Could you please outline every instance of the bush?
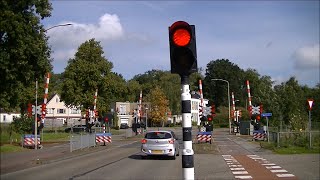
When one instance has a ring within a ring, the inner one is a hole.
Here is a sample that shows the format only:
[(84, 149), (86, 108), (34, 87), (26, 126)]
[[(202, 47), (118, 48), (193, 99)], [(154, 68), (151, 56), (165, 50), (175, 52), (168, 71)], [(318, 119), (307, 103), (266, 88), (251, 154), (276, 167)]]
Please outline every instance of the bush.
[(19, 118), (15, 118), (11, 124), (10, 126), (11, 126), (13, 131), (20, 134), (28, 134), (32, 133), (32, 127), (34, 126), (34, 122), (33, 118), (30, 118), (26, 116), (22, 116)]

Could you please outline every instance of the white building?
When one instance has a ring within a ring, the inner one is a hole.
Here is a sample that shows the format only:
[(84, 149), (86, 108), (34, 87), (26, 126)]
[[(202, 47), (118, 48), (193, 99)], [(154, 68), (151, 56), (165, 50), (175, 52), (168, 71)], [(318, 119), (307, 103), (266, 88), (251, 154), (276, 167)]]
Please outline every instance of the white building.
[(0, 115), (0, 123), (12, 123), (14, 119), (14, 118), (18, 118), (22, 115), (19, 113), (13, 113), (1, 112)]
[[(200, 111), (201, 98), (199, 94), (194, 92), (191, 95), (191, 116), (192, 122), (197, 122), (197, 125), (200, 125), (200, 116), (199, 109)], [(208, 99), (203, 99), (204, 108), (205, 107), (208, 105), (209, 101)]]
[(61, 101), (60, 97), (58, 94), (54, 94), (49, 100), (46, 105), (47, 113), (45, 119), (45, 127), (57, 127), (65, 125), (80, 124), (82, 116), (81, 115), (81, 111), (80, 107), (75, 107), (73, 106), (69, 107), (63, 102), (65, 101)]

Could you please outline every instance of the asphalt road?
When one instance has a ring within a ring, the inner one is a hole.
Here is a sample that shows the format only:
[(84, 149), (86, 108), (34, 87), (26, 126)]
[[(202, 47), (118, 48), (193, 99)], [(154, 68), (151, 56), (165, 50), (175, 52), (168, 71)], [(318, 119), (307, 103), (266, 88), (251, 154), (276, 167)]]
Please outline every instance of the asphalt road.
[[(69, 156), (61, 156), (63, 148), (67, 148), (67, 145), (58, 145), (51, 147), (50, 152), (60, 155), (59, 158), (54, 159), (54, 156), (51, 157), (47, 154), (46, 162), (42, 164), (34, 164), (28, 168), (22, 169), (4, 173), (1, 171), (1, 180), (18, 179), (26, 180), (30, 179), (34, 180), (47, 179), (122, 179), (182, 179), (182, 163), (181, 156), (178, 156), (176, 160), (172, 160), (164, 158), (155, 158), (141, 159), (140, 144), (139, 138), (129, 140), (114, 140), (111, 146), (101, 146), (94, 150), (83, 153), (73, 153), (63, 152)], [(214, 144), (217, 149), (216, 153), (212, 154), (194, 154), (195, 172), (195, 179), (216, 179), (220, 180), (239, 179), (240, 176), (245, 177), (251, 176), (252, 179), (303, 179), (314, 180), (319, 179), (319, 154), (303, 155), (276, 155), (271, 152), (261, 148), (256, 144), (246, 138), (227, 134), (228, 130), (220, 129), (214, 131)], [(1, 164), (11, 161), (9, 155), (2, 156)], [(290, 174), (293, 176), (287, 177), (278, 177), (277, 174)], [(181, 137), (181, 130), (176, 128), (176, 134)], [(1, 166), (2, 171), (7, 166)], [(277, 167), (269, 169), (266, 167)], [(248, 174), (243, 174), (245, 170)], [(21, 154), (20, 158), (24, 158)], [(269, 164), (268, 166), (262, 164)]]

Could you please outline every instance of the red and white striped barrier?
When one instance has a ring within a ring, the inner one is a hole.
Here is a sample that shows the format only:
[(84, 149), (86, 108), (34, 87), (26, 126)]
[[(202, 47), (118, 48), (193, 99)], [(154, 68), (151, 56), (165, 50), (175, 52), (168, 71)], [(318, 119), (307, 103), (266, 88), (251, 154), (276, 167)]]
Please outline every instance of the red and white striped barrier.
[[(23, 146), (34, 146), (35, 144), (35, 135), (24, 135)], [(38, 145), (40, 145), (40, 138), (39, 134), (37, 139)]]
[(265, 140), (266, 138), (266, 133), (262, 132), (253, 132), (253, 139), (256, 140)]
[(199, 132), (199, 134), (197, 134), (197, 141), (198, 143), (203, 142), (210, 142), (211, 145), (212, 141), (212, 136), (211, 132)]
[(112, 143), (112, 140), (111, 133), (97, 133), (96, 136), (96, 143)]

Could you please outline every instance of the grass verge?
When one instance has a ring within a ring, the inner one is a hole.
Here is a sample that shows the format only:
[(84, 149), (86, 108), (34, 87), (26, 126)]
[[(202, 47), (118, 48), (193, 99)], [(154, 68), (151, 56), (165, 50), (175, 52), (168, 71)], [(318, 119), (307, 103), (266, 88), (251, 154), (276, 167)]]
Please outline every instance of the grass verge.
[(296, 146), (280, 147), (276, 147), (276, 144), (272, 143), (264, 142), (259, 142), (261, 147), (267, 149), (271, 150), (276, 153), (279, 154), (319, 154), (320, 152), (320, 147), (312, 147), (311, 149), (309, 148)]
[(0, 147), (0, 152), (3, 153), (14, 152), (18, 152), (27, 150), (27, 149), (17, 145), (9, 144), (5, 144), (1, 146)]

